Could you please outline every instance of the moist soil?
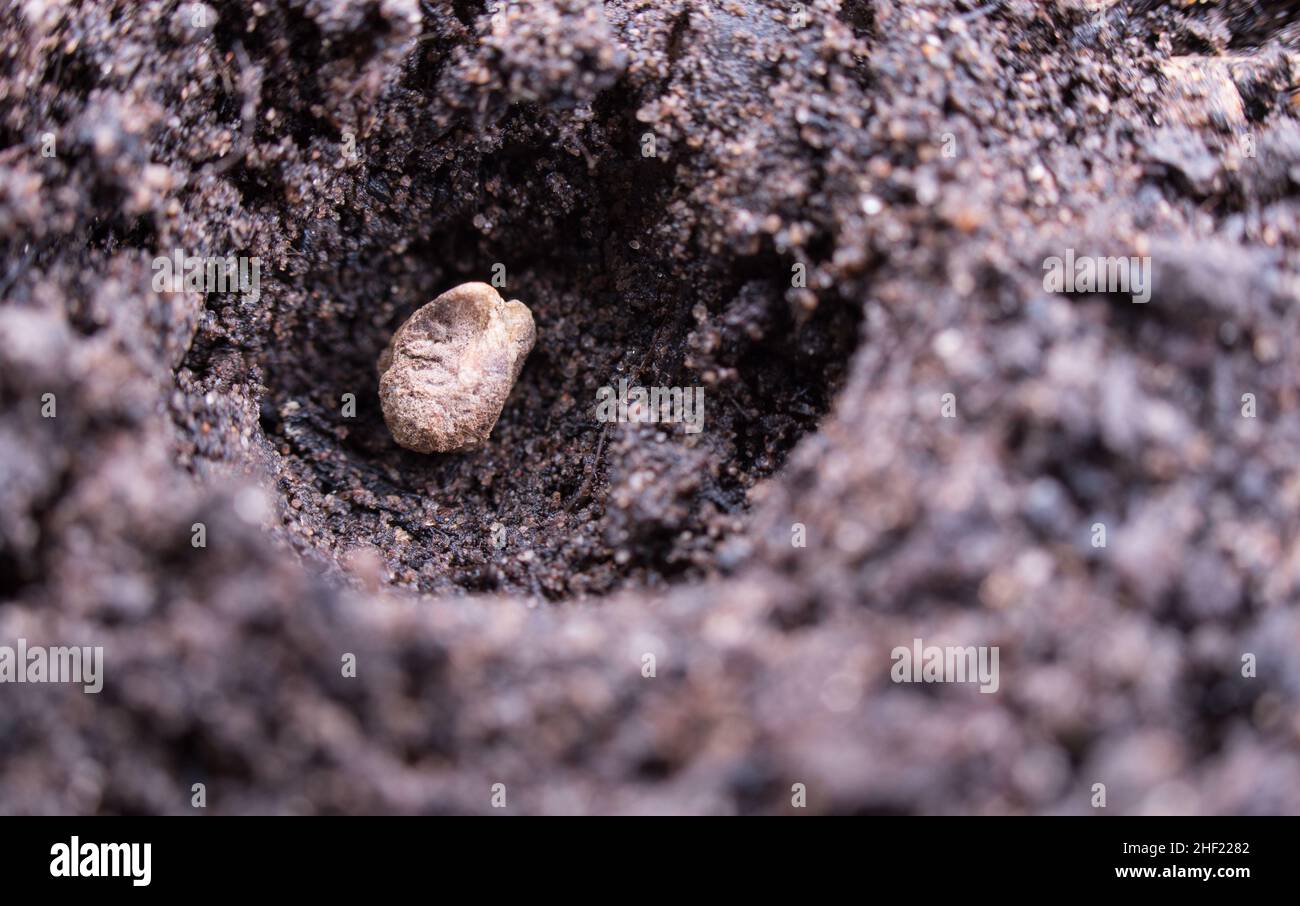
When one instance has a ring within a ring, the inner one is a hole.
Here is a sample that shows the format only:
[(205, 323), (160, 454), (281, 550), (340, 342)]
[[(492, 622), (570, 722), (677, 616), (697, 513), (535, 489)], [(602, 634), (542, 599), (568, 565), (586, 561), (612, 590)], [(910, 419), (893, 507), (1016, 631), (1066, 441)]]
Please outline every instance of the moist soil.
[[(1091, 813), (1102, 782), (1110, 812), (1300, 812), (1300, 494), (1297, 348), (1300, 4), (988, 0), (727, 0), (531, 0), (501, 8), (473, 0), (190, 4), (6, 2), (0, 70), (0, 644), (103, 645), (105, 690), (0, 686), (0, 812), (187, 813), (198, 782), (212, 812), (485, 812), (500, 781), (512, 812), (792, 812), (791, 786), (804, 783), (809, 810), (836, 813)], [(399, 324), (438, 294), (467, 281), (491, 282), (532, 309), (538, 338), (487, 445), (467, 454), (421, 455), (396, 446), (378, 407), (376, 361)], [(999, 646), (1000, 689), (890, 682), (891, 650), (913, 642)], [(705, 389), (704, 428), (597, 421), (598, 391), (629, 385)], [(1042, 264), (1065, 253), (1150, 258), (1150, 295), (1046, 292)], [(259, 259), (256, 293), (158, 289), (153, 261), (181, 254)]]

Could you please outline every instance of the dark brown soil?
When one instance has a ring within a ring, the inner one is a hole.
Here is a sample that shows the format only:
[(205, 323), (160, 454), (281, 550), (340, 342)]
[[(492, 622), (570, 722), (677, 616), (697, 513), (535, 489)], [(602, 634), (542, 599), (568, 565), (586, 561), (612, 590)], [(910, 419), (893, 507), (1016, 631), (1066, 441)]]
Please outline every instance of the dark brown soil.
[[(787, 812), (800, 782), (813, 812), (1092, 812), (1094, 783), (1106, 783), (1110, 812), (1300, 812), (1300, 366), (1297, 357), (1300, 3), (810, 0), (803, 28), (786, 0), (529, 0), (501, 13), (477, 0), (195, 4), (90, 2), (69, 7), (9, 1), (0, 36), (0, 642), (104, 645), (105, 691), (0, 685), (0, 812), (188, 812), (195, 782), (216, 812), (484, 812), (501, 782), (514, 812)], [(393, 443), (378, 407), (375, 361), (399, 323), (446, 288), (499, 274), (535, 317), (538, 339), (487, 447), (464, 455), (419, 456)], [(892, 685), (890, 651), (913, 640), (1001, 648), (1001, 689)], [(597, 422), (596, 392), (619, 382), (705, 388), (705, 430)], [(1041, 264), (1064, 253), (1151, 256), (1153, 297), (1047, 294)], [(259, 256), (261, 295), (153, 291), (151, 261), (178, 248), (190, 255)]]

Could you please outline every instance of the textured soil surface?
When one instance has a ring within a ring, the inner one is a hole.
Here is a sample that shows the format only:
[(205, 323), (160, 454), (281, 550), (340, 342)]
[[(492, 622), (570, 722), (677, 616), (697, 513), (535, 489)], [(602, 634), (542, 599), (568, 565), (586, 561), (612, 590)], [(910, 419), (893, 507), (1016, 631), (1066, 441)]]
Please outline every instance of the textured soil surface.
[[(492, 785), (505, 783), (509, 813), (796, 813), (791, 788), (803, 783), (810, 813), (1093, 813), (1098, 782), (1110, 813), (1300, 813), (1300, 102), (1300, 3), (1069, 0), (638, 0), (405, 0), (214, 3), (0, 1), (0, 644), (103, 645), (104, 689), (0, 684), (0, 812), (192, 813), (192, 784), (204, 783), (210, 813), (492, 812)], [(375, 362), (398, 324), (445, 289), (497, 277), (533, 311), (538, 340), (485, 448), (429, 457), (396, 446), (380, 413)], [(999, 646), (1000, 686), (892, 684), (890, 651), (912, 643)], [(705, 388), (704, 430), (596, 421), (597, 390), (620, 383)], [(1043, 260), (1065, 254), (1151, 257), (1152, 299), (1045, 291)], [(260, 258), (259, 293), (157, 290), (153, 260), (183, 255)]]

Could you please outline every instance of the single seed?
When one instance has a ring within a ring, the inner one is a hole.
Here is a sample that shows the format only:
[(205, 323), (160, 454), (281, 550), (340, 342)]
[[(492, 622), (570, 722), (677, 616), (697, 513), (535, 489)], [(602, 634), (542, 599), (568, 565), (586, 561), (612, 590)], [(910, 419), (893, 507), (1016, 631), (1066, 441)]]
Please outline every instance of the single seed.
[(536, 337), (531, 311), (519, 300), (504, 301), (494, 288), (484, 283), (466, 283), (451, 289), (417, 310), (399, 327), (378, 361), (380, 401), (384, 419), (395, 441), (401, 446), (420, 453), (467, 451), (485, 445)]

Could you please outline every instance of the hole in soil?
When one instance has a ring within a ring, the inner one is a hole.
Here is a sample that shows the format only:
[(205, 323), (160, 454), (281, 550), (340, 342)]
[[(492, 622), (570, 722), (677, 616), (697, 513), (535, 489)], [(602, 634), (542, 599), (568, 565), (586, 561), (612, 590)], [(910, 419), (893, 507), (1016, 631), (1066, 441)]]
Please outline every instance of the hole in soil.
[[(555, 600), (706, 576), (723, 568), (724, 541), (741, 530), (749, 488), (775, 471), (798, 439), (827, 411), (857, 340), (858, 306), (825, 296), (815, 310), (797, 315), (789, 260), (768, 249), (742, 259), (683, 260), (669, 203), (673, 196), (668, 163), (640, 156), (633, 123), (613, 96), (600, 103), (582, 153), (568, 153), (525, 107), (516, 111), (501, 146), (487, 153), (470, 147), (440, 155), (432, 124), (424, 141), (379, 153), (356, 171), (354, 213), (338, 223), (304, 229), (298, 273), (262, 282), (274, 326), (256, 354), (262, 378), (261, 423), (270, 445), (279, 452), (279, 489), (294, 512), (288, 528), (297, 546), (336, 555), (345, 568), (384, 561), (389, 581), (426, 592), (505, 591)], [(383, 422), (377, 396), (376, 359), (397, 326), (414, 310), (458, 282), (490, 279), (495, 265), (505, 266), (505, 297), (523, 300), (533, 311), (539, 337), (487, 446), (472, 453), (424, 456), (397, 448)], [(688, 435), (680, 424), (601, 424), (595, 416), (598, 389), (622, 380), (632, 386), (704, 388), (704, 430)], [(343, 417), (343, 395), (356, 394), (356, 417)]]

